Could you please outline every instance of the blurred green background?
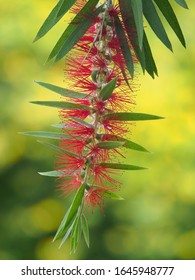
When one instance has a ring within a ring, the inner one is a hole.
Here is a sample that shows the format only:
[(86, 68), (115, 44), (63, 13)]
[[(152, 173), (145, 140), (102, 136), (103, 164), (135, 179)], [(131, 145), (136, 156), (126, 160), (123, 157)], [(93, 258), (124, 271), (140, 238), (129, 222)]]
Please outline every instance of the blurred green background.
[(105, 209), (106, 217), (98, 211), (89, 215), (91, 245), (89, 250), (82, 241), (76, 254), (70, 255), (68, 241), (59, 251), (57, 243), (51, 242), (55, 232), (70, 202), (70, 198), (66, 199), (60, 197), (53, 179), (39, 176), (36, 172), (51, 170), (55, 159), (53, 152), (36, 142), (36, 139), (16, 134), (21, 131), (51, 130), (50, 124), (59, 122), (57, 110), (37, 106), (29, 103), (30, 100), (51, 100), (56, 98), (55, 94), (50, 93), (33, 83), (35, 79), (64, 86), (63, 77), (63, 61), (55, 65), (45, 65), (45, 61), (50, 51), (66, 24), (63, 20), (52, 32), (39, 42), (32, 44), (32, 40), (44, 19), (57, 1), (52, 0), (28, 1), (18, 0), (6, 1), (0, 0), (0, 104), (1, 108), (0, 119), (0, 152), (1, 156), (0, 167), (0, 199), (0, 259), (195, 259), (195, 114), (195, 100), (194, 96), (195, 82), (194, 72), (195, 66), (195, 4), (194, 0), (187, 0), (190, 10), (187, 11), (175, 5), (179, 19), (187, 41), (187, 50), (183, 49), (175, 36), (169, 28), (169, 35), (173, 42), (174, 55), (170, 52), (154, 37), (149, 29), (153, 53), (157, 63), (160, 77), (153, 80), (147, 76), (140, 74), (136, 82), (138, 86), (136, 111), (164, 116), (166, 120), (138, 123), (132, 126), (132, 139), (143, 145), (150, 150), (149, 154), (128, 151), (127, 158), (128, 163), (149, 167), (147, 171), (125, 173), (120, 179), (123, 183), (121, 194), (126, 201), (107, 201)]

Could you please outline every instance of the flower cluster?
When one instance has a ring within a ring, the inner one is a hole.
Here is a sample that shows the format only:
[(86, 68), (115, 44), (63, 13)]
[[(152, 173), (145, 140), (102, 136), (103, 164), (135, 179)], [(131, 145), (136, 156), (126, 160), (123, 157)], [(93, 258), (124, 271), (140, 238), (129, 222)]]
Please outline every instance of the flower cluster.
[[(102, 206), (104, 202), (104, 197), (115, 191), (119, 191), (119, 183), (111, 175), (116, 172), (109, 163), (118, 156), (122, 156), (120, 147), (125, 143), (118, 141), (118, 137), (123, 136), (129, 130), (123, 121), (113, 120), (110, 116), (114, 113), (120, 111), (129, 111), (134, 101), (130, 77), (126, 67), (121, 45), (118, 39), (115, 28), (115, 21), (119, 20), (119, 9), (113, 5), (111, 1), (107, 1), (102, 8), (101, 13), (97, 16), (93, 16), (93, 12), (87, 15), (93, 22), (87, 32), (79, 41), (74, 48), (66, 58), (65, 75), (66, 82), (69, 81), (69, 85), (76, 90), (71, 99), (76, 106), (71, 109), (61, 109), (60, 114), (63, 126), (63, 133), (69, 137), (60, 140), (60, 148), (65, 151), (59, 154), (56, 166), (56, 169), (61, 172), (60, 183), (59, 188), (67, 194), (74, 190), (78, 190), (84, 182), (86, 186), (84, 193), (84, 202), (86, 206), (92, 206), (92, 211), (96, 205), (102, 210)], [(76, 8), (72, 11), (76, 13), (81, 10), (83, 1), (78, 1)], [(76, 92), (82, 92), (83, 96), (76, 96)], [(136, 63), (135, 57), (133, 62)]]

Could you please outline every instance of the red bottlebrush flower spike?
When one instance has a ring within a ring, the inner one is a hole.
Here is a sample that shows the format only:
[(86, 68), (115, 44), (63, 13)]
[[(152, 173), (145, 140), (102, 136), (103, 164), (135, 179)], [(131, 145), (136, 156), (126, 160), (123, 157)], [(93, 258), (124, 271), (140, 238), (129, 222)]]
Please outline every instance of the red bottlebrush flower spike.
[[(118, 5), (114, 5), (112, 0), (99, 1), (95, 0), (78, 0), (76, 1), (66, 1), (60, 6), (60, 1), (49, 16), (38, 34), (39, 39), (71, 8), (71, 12), (75, 15), (55, 46), (49, 57), (57, 60), (66, 55), (64, 72), (67, 89), (44, 83), (39, 84), (61, 95), (64, 99), (59, 102), (41, 102), (37, 104), (60, 108), (59, 113), (61, 120), (62, 133), (35, 133), (34, 135), (56, 139), (60, 139), (58, 146), (48, 143), (43, 143), (57, 151), (56, 170), (42, 173), (42, 175), (58, 177), (59, 189), (66, 195), (74, 193), (73, 201), (60, 226), (54, 239), (62, 238), (62, 245), (69, 235), (71, 239), (71, 251), (75, 251), (82, 231), (86, 242), (89, 246), (87, 222), (85, 215), (85, 209), (89, 207), (94, 211), (97, 206), (104, 215), (104, 198), (122, 199), (116, 193), (119, 189), (120, 184), (113, 176), (124, 170), (137, 170), (142, 168), (132, 165), (120, 163), (121, 158), (125, 158), (123, 154), (123, 147), (140, 151), (146, 151), (143, 147), (123, 137), (129, 132), (128, 121), (155, 119), (159, 117), (145, 114), (131, 113), (132, 107), (135, 103), (133, 91), (135, 87), (134, 80), (134, 67), (138, 62), (137, 56), (141, 63), (142, 67), (152, 74), (158, 73), (144, 32), (143, 40), (140, 40), (141, 32), (137, 32), (134, 11), (126, 1), (121, 0)], [(140, 42), (144, 41), (143, 46), (139, 46)]]
[[(61, 110), (60, 114), (62, 121), (65, 125), (64, 133), (71, 137), (61, 141), (60, 147), (65, 150), (69, 150), (77, 154), (78, 158), (72, 157), (68, 155), (62, 155), (58, 161), (60, 168), (66, 174), (61, 177), (61, 183), (60, 188), (66, 194), (75, 189), (81, 189), (84, 181), (86, 184), (84, 195), (84, 202), (87, 207), (91, 207), (93, 212), (96, 205), (103, 213), (104, 197), (107, 189), (114, 191), (118, 190), (119, 182), (112, 177), (112, 174), (116, 174), (120, 170), (109, 169), (102, 164), (109, 163), (118, 156), (125, 157), (116, 149), (121, 145), (109, 138), (103, 137), (98, 138), (100, 134), (105, 135), (108, 133), (117, 136), (124, 135), (128, 130), (125, 123), (120, 121), (113, 121), (103, 116), (110, 112), (129, 111), (134, 101), (134, 97), (131, 92), (127, 94), (129, 90), (130, 77), (127, 73), (126, 65), (121, 46), (118, 40), (114, 25), (115, 18), (119, 15), (119, 8), (110, 4), (109, 8), (105, 7), (104, 11), (97, 18), (85, 34), (77, 43), (74, 48), (66, 58), (65, 69), (65, 78), (74, 88), (78, 92), (82, 92), (87, 94), (87, 98), (82, 99), (73, 99), (75, 103), (85, 105), (91, 108), (91, 110)], [(63, 177), (72, 175), (72, 179), (63, 185)], [(115, 79), (115, 87), (109, 89), (109, 84), (112, 84)], [(75, 116), (78, 121), (73, 121)]]

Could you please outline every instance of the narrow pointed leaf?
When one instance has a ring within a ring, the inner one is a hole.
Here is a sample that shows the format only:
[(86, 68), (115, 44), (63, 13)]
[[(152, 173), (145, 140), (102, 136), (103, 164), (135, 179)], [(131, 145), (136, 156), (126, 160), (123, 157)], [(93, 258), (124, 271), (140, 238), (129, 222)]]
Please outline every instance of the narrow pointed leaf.
[(51, 107), (63, 109), (67, 109), (80, 110), (91, 110), (91, 108), (85, 105), (81, 104), (74, 103), (61, 101), (31, 101), (30, 103), (39, 105)]
[(72, 48), (80, 39), (91, 25), (94, 19), (99, 13), (101, 9), (99, 7), (94, 13), (94, 15), (92, 12), (96, 5), (98, 1), (99, 0), (89, 0), (87, 3), (79, 12), (71, 22), (61, 36), (49, 56), (48, 60), (50, 60), (56, 56), (56, 60), (58, 60), (69, 52)]
[[(86, 19), (84, 19), (79, 23), (78, 23), (76, 28), (70, 35), (63, 44), (62, 48), (60, 50), (56, 56), (55, 61), (56, 62), (63, 58), (75, 45), (83, 36), (90, 27), (94, 21), (94, 20), (98, 15), (102, 9), (101, 5), (100, 7), (96, 9), (92, 14), (93, 7), (88, 10), (88, 12), (92, 12), (90, 14), (86, 16)], [(89, 0), (89, 1), (85, 6), (90, 2), (98, 3), (98, 0)]]
[(112, 80), (104, 86), (101, 90), (99, 94), (99, 98), (103, 100), (104, 100), (104, 101), (109, 99), (116, 86), (116, 78), (115, 78)]
[(137, 32), (139, 44), (140, 49), (142, 50), (143, 40), (143, 13), (142, 0), (131, 0), (131, 3), (134, 16)]
[(35, 81), (36, 83), (45, 88), (49, 89), (49, 90), (66, 97), (73, 98), (82, 99), (86, 97), (86, 94), (78, 92), (77, 92), (64, 88), (54, 85), (51, 84), (38, 81)]
[(127, 68), (132, 78), (133, 78), (134, 74), (134, 65), (132, 56), (130, 48), (128, 42), (127, 38), (122, 25), (118, 16), (117, 16), (114, 22), (115, 26), (115, 28), (117, 36), (122, 52), (126, 65)]
[(63, 129), (64, 129), (68, 126), (65, 124), (51, 124), (51, 126), (56, 128)]
[(93, 128), (93, 125), (87, 122), (75, 117), (71, 117), (71, 119), (72, 119), (78, 123), (89, 128)]
[(110, 134), (99, 134), (98, 136), (102, 138), (104, 135), (106, 138), (106, 140), (111, 141), (119, 141), (124, 142), (123, 148), (124, 147), (130, 149), (132, 149), (138, 151), (144, 152), (148, 152), (148, 150), (147, 150), (142, 146), (134, 142), (119, 136)]
[(71, 254), (72, 252), (75, 253), (78, 246), (78, 244), (80, 236), (81, 228), (81, 223), (80, 218), (78, 215), (77, 218), (75, 220), (72, 231), (71, 238)]
[[(41, 38), (42, 37), (58, 22), (62, 17), (71, 7), (76, 1), (77, 0), (60, 0), (54, 8), (46, 19), (41, 27), (38, 32), (34, 40), (34, 42)], [(62, 11), (63, 9), (63, 11), (59, 17), (58, 15), (59, 11)]]
[(54, 177), (61, 177), (64, 173), (61, 171), (57, 171), (53, 170), (54, 171), (41, 172), (39, 172), (37, 173), (43, 176)]
[(159, 17), (155, 7), (152, 1), (153, 0), (144, 0), (143, 3), (143, 11), (144, 15), (148, 22), (150, 26), (156, 35), (161, 41), (164, 45), (172, 51), (172, 46), (170, 41), (167, 35), (164, 27)]
[(148, 73), (154, 78), (154, 74), (158, 75), (157, 67), (156, 66), (151, 50), (150, 45), (149, 45), (145, 31), (144, 30), (143, 41), (143, 50), (145, 54), (145, 66)]
[(72, 230), (73, 224), (68, 228), (68, 229), (65, 234), (59, 246), (59, 250), (68, 238), (70, 235)]
[(145, 70), (145, 58), (144, 54), (143, 49), (141, 50), (139, 46), (138, 38), (135, 21), (133, 16), (133, 12), (131, 4), (131, 0), (119, 0), (119, 5), (122, 17), (127, 35), (131, 44), (140, 63), (144, 74)]
[[(90, 13), (91, 18), (93, 18), (93, 16), (91, 16), (91, 12), (94, 8), (98, 1), (96, 0), (90, 0), (80, 11), (74, 18), (63, 33), (59, 39), (56, 45), (55, 45), (48, 58), (48, 60), (50, 60), (58, 55), (61, 50), (66, 43), (71, 39), (71, 34), (74, 34), (75, 37), (79, 29), (78, 30), (78, 26), (82, 27), (82, 24), (86, 22), (87, 18), (86, 14), (89, 13), (88, 16)], [(91, 24), (93, 22), (87, 21)], [(76, 41), (75, 45), (77, 43)]]
[(50, 148), (51, 148), (57, 152), (67, 154), (69, 156), (78, 158), (78, 155), (77, 155), (73, 153), (63, 149), (53, 144), (46, 142), (40, 141), (36, 141), (38, 142)]
[(124, 170), (142, 170), (146, 169), (146, 168), (133, 165), (126, 164), (112, 163), (103, 163), (99, 165), (105, 168), (113, 169)]
[(100, 142), (95, 145), (102, 149), (113, 149), (118, 148), (124, 145), (125, 143), (126, 142), (112, 141), (103, 141), (105, 142)]
[(38, 131), (34, 131), (30, 132), (21, 132), (19, 133), (25, 135), (29, 136), (38, 137), (44, 138), (55, 139), (67, 139), (72, 138), (68, 135), (63, 133), (50, 132)]
[(185, 0), (175, 0), (180, 6), (186, 9), (188, 9), (188, 8), (187, 4)]
[(81, 218), (81, 223), (83, 235), (86, 243), (89, 248), (89, 232), (88, 223), (86, 217), (85, 218), (84, 213)]
[(115, 192), (107, 191), (105, 191), (104, 193), (104, 197), (105, 196), (112, 199), (119, 200), (124, 200), (124, 198), (120, 196), (120, 195)]
[(186, 45), (184, 37), (181, 29), (176, 16), (168, 0), (154, 0), (156, 4), (162, 13), (173, 30), (177, 36), (183, 46), (186, 47)]
[(69, 9), (70, 11), (70, 9), (77, 0), (70, 0), (66, 1), (68, 0), (63, 0), (63, 3), (60, 8), (57, 14), (57, 17), (62, 17)]
[(145, 69), (151, 77), (154, 78), (154, 74), (158, 75), (156, 66), (146, 37), (145, 32), (143, 32), (143, 45), (142, 50), (140, 50), (135, 22), (133, 17), (133, 13), (131, 5), (131, 0), (127, 0), (123, 1), (124, 0), (119, 0), (120, 8), (122, 17), (124, 24), (126, 32), (126, 33), (133, 48), (136, 56), (139, 61), (143, 71), (143, 73), (145, 73)]
[(155, 115), (146, 114), (144, 113), (131, 113), (133, 112), (127, 113), (120, 112), (118, 113), (113, 113), (107, 114), (103, 117), (110, 120), (127, 121), (139, 121), (152, 120), (161, 119), (163, 118)]
[(85, 184), (87, 183), (83, 183), (79, 189), (77, 191), (75, 195), (72, 203), (66, 214), (63, 219), (60, 225), (54, 238), (54, 242), (57, 239), (61, 238), (67, 231), (71, 225), (73, 223), (76, 216), (78, 210), (82, 202), (84, 194), (85, 189), (87, 185)]

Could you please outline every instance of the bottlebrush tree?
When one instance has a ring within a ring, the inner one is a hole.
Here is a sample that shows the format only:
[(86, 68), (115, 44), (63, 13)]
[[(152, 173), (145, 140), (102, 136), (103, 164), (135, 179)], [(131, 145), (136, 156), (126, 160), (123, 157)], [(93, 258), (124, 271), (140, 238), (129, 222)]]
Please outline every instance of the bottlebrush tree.
[[(164, 17), (184, 47), (185, 41), (178, 20), (170, 3), (175, 1), (161, 0), (120, 0), (116, 1), (108, 0), (60, 0), (51, 12), (39, 30), (34, 41), (43, 37), (69, 10), (74, 16), (50, 53), (48, 61), (52, 60), (56, 62), (63, 58), (65, 59), (65, 78), (67, 89), (48, 83), (36, 81), (37, 84), (60, 95), (61, 101), (33, 101), (34, 104), (58, 108), (61, 121), (56, 127), (61, 128), (61, 133), (51, 132), (27, 132), (23, 134), (32, 136), (53, 139), (59, 139), (59, 145), (57, 146), (50, 142), (39, 142), (57, 151), (54, 171), (39, 173), (45, 176), (57, 177), (58, 187), (66, 195), (73, 192), (74, 196), (72, 202), (61, 223), (53, 240), (62, 238), (61, 246), (70, 235), (71, 241), (71, 251), (75, 252), (82, 234), (89, 247), (89, 233), (86, 215), (90, 206), (93, 212), (96, 206), (104, 213), (104, 198), (122, 199), (119, 194), (120, 184), (112, 175), (123, 170), (140, 170), (144, 168), (138, 166), (121, 163), (124, 156), (125, 149), (130, 149), (142, 152), (148, 152), (145, 148), (129, 139), (129, 122), (161, 119), (161, 117), (144, 113), (136, 113), (131, 111), (134, 103), (134, 72), (136, 65), (140, 64), (143, 72), (147, 72), (153, 79), (158, 73), (144, 26), (146, 21), (163, 44), (172, 52), (172, 46), (160, 17)], [(184, 8), (188, 8), (185, 0), (174, 0)]]

